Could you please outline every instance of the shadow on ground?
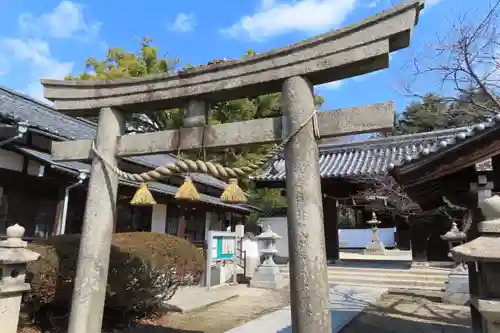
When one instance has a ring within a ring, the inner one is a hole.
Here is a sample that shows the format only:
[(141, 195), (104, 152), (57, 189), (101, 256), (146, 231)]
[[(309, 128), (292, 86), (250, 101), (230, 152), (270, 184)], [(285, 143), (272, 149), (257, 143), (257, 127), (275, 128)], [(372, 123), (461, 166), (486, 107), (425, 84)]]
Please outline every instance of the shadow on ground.
[[(145, 324), (141, 324), (134, 327), (129, 328), (122, 330), (118, 331), (121, 333), (204, 333), (203, 331), (195, 330), (189, 330), (172, 328)], [(113, 332), (105, 332), (108, 333), (115, 333)]]
[[(462, 308), (432, 302), (424, 299), (392, 295), (386, 295), (381, 301), (374, 305), (352, 297), (349, 301), (349, 308), (344, 307), (346, 302), (342, 302), (342, 308), (335, 308), (341, 304), (332, 303), (333, 309), (331, 315), (333, 327), (332, 332), (349, 333), (364, 333), (368, 332), (385, 333), (394, 333), (398, 332), (413, 333), (461, 333), (470, 332), (470, 320), (467, 312)], [(291, 325), (277, 331), (276, 333), (292, 333)], [(367, 308), (360, 315), (354, 309), (362, 306)], [(347, 299), (351, 296), (344, 295)]]
[(413, 333), (470, 333), (470, 327), (468, 324), (464, 325), (460, 325), (444, 322), (440, 323), (434, 322), (425, 322), (417, 319), (392, 317), (383, 315), (379, 315), (371, 313), (366, 313), (359, 316), (357, 319), (340, 331), (340, 333), (365, 333), (370, 331), (380, 333), (394, 333), (398, 332)]

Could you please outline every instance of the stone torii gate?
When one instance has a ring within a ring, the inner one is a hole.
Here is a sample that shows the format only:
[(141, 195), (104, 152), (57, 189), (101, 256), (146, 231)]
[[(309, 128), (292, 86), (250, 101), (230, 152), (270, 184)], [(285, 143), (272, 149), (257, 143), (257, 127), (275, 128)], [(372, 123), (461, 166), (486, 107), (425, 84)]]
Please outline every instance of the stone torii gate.
[[(367, 73), (388, 67), (389, 53), (408, 46), (412, 30), (424, 5), (421, 1), (412, 1), (395, 7), (353, 25), (285, 47), (239, 60), (232, 60), (206, 66), (187, 72), (113, 81), (71, 81), (43, 80), (45, 98), (54, 101), (55, 109), (73, 116), (100, 115), (95, 142), (84, 140), (52, 143), (52, 158), (57, 161), (92, 160), (92, 174), (90, 180), (68, 333), (99, 333), (101, 328), (118, 182), (118, 174), (112, 170), (120, 157), (164, 153), (183, 150), (281, 142), (292, 135), (284, 148), (286, 163), (286, 179), (291, 279), (291, 307), (293, 331), (303, 333), (330, 333), (332, 329), (329, 304), (321, 191), (316, 130), (321, 138), (387, 129), (393, 127), (393, 103), (384, 103), (335, 111), (315, 113), (312, 85), (325, 83)], [(205, 116), (209, 103), (230, 100), (281, 91), (281, 106), (283, 117), (254, 120), (220, 125), (205, 125)], [(123, 113), (145, 110), (162, 110), (179, 107), (186, 109), (183, 129), (125, 136)], [(100, 156), (93, 153), (94, 147)]]

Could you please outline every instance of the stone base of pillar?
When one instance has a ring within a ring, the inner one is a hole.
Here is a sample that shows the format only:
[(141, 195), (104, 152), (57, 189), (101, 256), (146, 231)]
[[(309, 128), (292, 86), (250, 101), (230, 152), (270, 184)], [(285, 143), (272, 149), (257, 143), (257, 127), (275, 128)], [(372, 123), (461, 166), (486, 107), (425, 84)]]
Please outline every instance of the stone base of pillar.
[(430, 263), (426, 261), (413, 261), (411, 265), (411, 268), (421, 268), (430, 267)]
[(250, 283), (250, 287), (256, 288), (273, 289), (279, 289), (285, 286), (286, 282), (278, 266), (273, 262), (269, 263), (265, 262), (257, 268), (251, 279)]
[(386, 250), (382, 242), (380, 241), (375, 241), (373, 240), (365, 247), (364, 254), (373, 255), (384, 255), (386, 254)]
[(328, 259), (327, 262), (328, 265), (340, 265), (344, 263), (345, 262), (340, 259)]
[(443, 302), (446, 303), (461, 305), (465, 305), (468, 304), (470, 298), (469, 289), (469, 284), (468, 271), (467, 267), (462, 265), (458, 265), (450, 274), (446, 283), (445, 291), (443, 297)]
[(492, 299), (487, 299), (476, 297), (471, 297), (471, 303), (481, 314), (483, 318), (483, 325), (487, 326), (480, 332), (496, 333), (500, 333), (500, 301)]
[(21, 293), (15, 293), (3, 295), (3, 290), (0, 290), (0, 317), (2, 329), (2, 333), (16, 333), (18, 329), (18, 323), (21, 303), (22, 295)]

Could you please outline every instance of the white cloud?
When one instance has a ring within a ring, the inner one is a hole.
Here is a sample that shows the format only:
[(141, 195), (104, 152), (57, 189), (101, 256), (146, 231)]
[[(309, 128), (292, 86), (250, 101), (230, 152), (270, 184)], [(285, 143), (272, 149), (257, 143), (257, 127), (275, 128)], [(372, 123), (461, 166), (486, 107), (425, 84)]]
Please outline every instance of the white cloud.
[(291, 32), (318, 33), (338, 26), (343, 23), (348, 14), (355, 9), (357, 0), (301, 0), (287, 3), (276, 0), (261, 0), (260, 4), (257, 10), (253, 15), (242, 17), (238, 22), (227, 28), (221, 29), (221, 33), (237, 38), (243, 37), (247, 37), (254, 40), (260, 40), (286, 33)]
[(1, 50), (14, 62), (27, 66), (30, 73), (31, 73), (30, 82), (27, 86), (26, 93), (33, 97), (45, 102), (48, 102), (44, 99), (42, 86), (40, 83), (40, 78), (62, 79), (71, 72), (74, 65), (73, 62), (60, 62), (51, 55), (49, 44), (45, 41), (37, 39), (28, 40), (14, 39), (6, 39), (1, 42)]
[(179, 13), (171, 27), (171, 31), (172, 30), (180, 32), (188, 32), (192, 31), (195, 27), (196, 25), (196, 21), (194, 13)]
[(7, 57), (0, 55), (0, 76), (7, 74), (10, 71), (11, 67), (9, 63), (9, 61)]
[(95, 22), (89, 23), (85, 18), (83, 12), (83, 6), (79, 4), (69, 1), (62, 1), (53, 11), (36, 16), (28, 12), (23, 13), (18, 17), (18, 21), (21, 31), (36, 35), (44, 35), (58, 39), (67, 39), (75, 37), (86, 39), (90, 39), (97, 36), (100, 32), (101, 22)]

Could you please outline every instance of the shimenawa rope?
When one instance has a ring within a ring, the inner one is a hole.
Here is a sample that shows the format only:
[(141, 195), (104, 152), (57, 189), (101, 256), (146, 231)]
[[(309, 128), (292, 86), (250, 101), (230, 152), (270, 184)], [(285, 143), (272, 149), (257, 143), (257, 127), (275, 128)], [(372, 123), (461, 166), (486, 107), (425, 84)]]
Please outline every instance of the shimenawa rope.
[(238, 168), (234, 168), (226, 167), (220, 164), (201, 160), (179, 159), (172, 163), (141, 173), (129, 173), (121, 170), (110, 162), (100, 154), (95, 145), (95, 140), (92, 141), (92, 150), (96, 156), (100, 159), (115, 173), (120, 177), (126, 180), (141, 182), (149, 182), (165, 178), (175, 174), (190, 172), (199, 173), (204, 173), (220, 179), (239, 178), (247, 177), (262, 167), (277, 153), (283, 149), (308, 123), (312, 118), (313, 124), (314, 135), (317, 140), (320, 138), (316, 110), (314, 110), (308, 118), (290, 135), (281, 142), (281, 144), (275, 147), (255, 163), (251, 163), (244, 167)]

